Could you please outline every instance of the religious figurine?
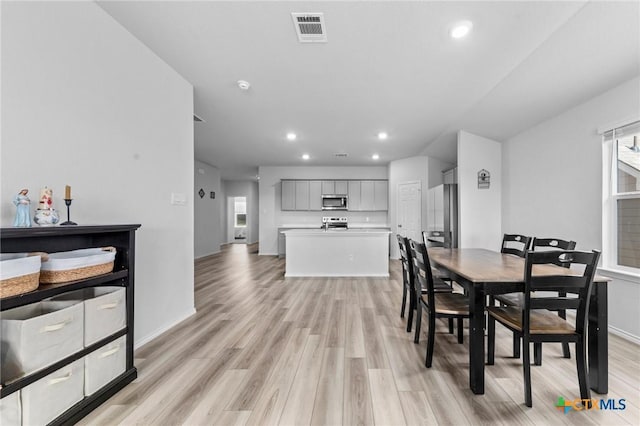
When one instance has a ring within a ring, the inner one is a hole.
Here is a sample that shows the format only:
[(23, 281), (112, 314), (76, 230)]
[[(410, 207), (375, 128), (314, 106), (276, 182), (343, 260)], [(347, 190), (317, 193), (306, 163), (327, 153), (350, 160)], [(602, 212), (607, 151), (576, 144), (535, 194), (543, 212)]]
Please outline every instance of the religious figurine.
[(28, 196), (28, 189), (23, 189), (14, 197), (13, 202), (17, 209), (16, 214), (13, 225), (15, 227), (31, 227), (31, 222), (29, 208), (30, 204), (30, 200)]
[(39, 203), (35, 213), (34, 219), (35, 223), (41, 226), (49, 226), (57, 224), (59, 221), (59, 217), (57, 211), (52, 207), (53, 201), (53, 190), (46, 187), (41, 190), (40, 195)]

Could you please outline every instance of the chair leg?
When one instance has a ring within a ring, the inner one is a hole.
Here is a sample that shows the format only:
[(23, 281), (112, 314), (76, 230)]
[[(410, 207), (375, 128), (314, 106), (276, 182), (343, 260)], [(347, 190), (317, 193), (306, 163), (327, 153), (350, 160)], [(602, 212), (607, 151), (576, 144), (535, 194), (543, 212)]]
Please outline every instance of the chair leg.
[(409, 302), (409, 310), (407, 322), (407, 326), (406, 330), (407, 332), (411, 332), (412, 328), (414, 313), (415, 307), (415, 297), (410, 296), (414, 293), (410, 292), (409, 295), (410, 295)]
[(403, 285), (402, 306), (401, 304), (401, 318), (404, 318), (405, 312), (406, 303), (407, 293), (407, 289), (406, 285)]
[[(567, 342), (562, 342), (562, 346), (563, 356), (565, 358), (571, 358), (570, 351), (569, 343)], [(566, 311), (564, 310), (559, 310), (557, 315), (561, 318), (566, 320)], [(559, 292), (558, 295), (560, 297), (566, 297), (567, 293), (565, 292)]]
[(459, 344), (462, 344), (463, 342), (463, 318), (461, 317), (460, 316), (457, 320), (457, 339)]
[(427, 368), (431, 368), (432, 364), (433, 354), (434, 350), (435, 330), (435, 314), (429, 310), (429, 325), (427, 347), (425, 364)]
[(580, 341), (576, 342), (576, 363), (581, 397), (583, 400), (587, 400), (591, 398), (590, 389), (588, 380), (586, 358), (585, 342), (583, 337)]
[(453, 334), (454, 332), (454, 323), (453, 318), (449, 318), (448, 321), (449, 330), (449, 334)]
[(523, 366), (524, 372), (524, 381), (525, 403), (527, 407), (532, 407), (531, 379), (530, 347), (529, 340), (523, 336), (522, 343)]
[(537, 367), (538, 366), (542, 365), (542, 343), (538, 342), (537, 342), (535, 343), (534, 344), (534, 363)]
[(494, 365), (495, 355), (495, 319), (490, 315), (488, 315), (487, 326), (488, 337), (487, 352), (487, 365)]
[(414, 339), (414, 343), (418, 344), (419, 342), (419, 338), (421, 329), (422, 311), (422, 304), (419, 299), (416, 299), (416, 327)]
[(516, 358), (520, 358), (520, 337), (516, 334), (514, 332), (513, 337), (513, 357)]

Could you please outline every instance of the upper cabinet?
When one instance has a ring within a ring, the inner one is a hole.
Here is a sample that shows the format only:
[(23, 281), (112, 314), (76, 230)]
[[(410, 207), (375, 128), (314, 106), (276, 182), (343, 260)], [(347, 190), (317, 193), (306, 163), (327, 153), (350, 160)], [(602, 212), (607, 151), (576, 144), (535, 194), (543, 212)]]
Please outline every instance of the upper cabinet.
[(374, 210), (379, 211), (384, 211), (388, 210), (388, 181), (374, 181)]
[(282, 180), (281, 195), (281, 211), (322, 211), (322, 195), (348, 195), (348, 211), (388, 211), (388, 181), (383, 180), (287, 180)]
[(313, 181), (309, 181), (309, 210), (316, 211), (322, 210), (322, 181), (317, 180)]
[(281, 210), (295, 210), (295, 196), (296, 194), (295, 181), (287, 180), (283, 180), (281, 187)]
[(327, 180), (322, 182), (322, 194), (329, 195), (333, 195), (335, 194), (340, 195), (344, 195), (348, 193), (348, 181), (341, 181)]
[(357, 211), (361, 210), (361, 181), (348, 181), (348, 209), (352, 211)]

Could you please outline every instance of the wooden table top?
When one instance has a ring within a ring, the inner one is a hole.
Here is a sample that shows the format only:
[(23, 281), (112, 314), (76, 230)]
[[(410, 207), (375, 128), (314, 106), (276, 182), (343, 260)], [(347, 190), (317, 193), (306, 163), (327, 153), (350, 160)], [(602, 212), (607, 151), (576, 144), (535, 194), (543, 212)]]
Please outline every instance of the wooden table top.
[[(489, 282), (494, 283), (507, 282), (511, 283), (524, 282), (524, 259), (514, 255), (505, 254), (485, 249), (466, 248), (462, 249), (449, 249), (435, 247), (427, 249), (432, 262), (472, 282)], [(553, 265), (534, 265), (533, 275), (566, 275), (568, 269)], [(593, 280), (599, 282), (609, 280), (606, 278), (598, 276)], [(583, 267), (575, 267), (576, 274), (582, 274)]]

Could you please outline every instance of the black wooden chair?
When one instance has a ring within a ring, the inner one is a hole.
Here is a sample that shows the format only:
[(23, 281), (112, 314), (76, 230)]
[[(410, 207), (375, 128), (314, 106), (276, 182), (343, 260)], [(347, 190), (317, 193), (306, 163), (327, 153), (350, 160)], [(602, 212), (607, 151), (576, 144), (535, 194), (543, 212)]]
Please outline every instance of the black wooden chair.
[[(545, 252), (529, 252), (525, 258), (525, 287), (523, 308), (512, 306), (488, 306), (487, 311), (489, 316), (488, 325), (488, 364), (493, 366), (495, 355), (495, 321), (499, 322), (522, 338), (523, 363), (525, 402), (528, 407), (532, 407), (531, 379), (530, 343), (555, 342), (573, 342), (576, 346), (576, 361), (581, 399), (591, 399), (587, 373), (586, 354), (586, 342), (589, 300), (596, 268), (600, 252), (558, 251), (547, 251)], [(558, 262), (584, 266), (582, 273), (576, 275), (576, 270), (563, 274), (560, 270), (558, 275), (532, 275), (533, 266), (541, 264), (554, 264)], [(532, 297), (532, 291), (546, 291), (570, 293), (577, 293), (579, 297), (563, 297), (559, 296), (547, 297)], [(574, 326), (550, 311), (561, 310), (576, 310), (576, 321)]]
[(425, 365), (430, 368), (432, 364), (435, 335), (435, 322), (436, 318), (458, 319), (458, 342), (463, 343), (463, 318), (469, 318), (469, 311), (467, 297), (460, 293), (436, 292), (432, 273), (426, 246), (422, 243), (410, 240), (411, 253), (413, 261), (416, 287), (421, 289), (420, 296), (417, 305), (415, 340), (417, 343), (421, 325), (422, 307), (427, 311), (429, 324)]
[[(512, 254), (524, 258), (529, 250), (531, 244), (532, 238), (527, 236), (516, 234), (504, 234), (501, 249), (501, 253)], [(518, 294), (507, 294), (505, 295), (489, 296), (489, 306), (493, 306), (497, 300), (502, 306), (509, 306), (518, 305), (520, 301)], [(514, 334), (513, 339), (513, 358), (520, 358), (520, 342), (518, 337)], [(539, 348), (536, 348), (535, 353), (538, 354)]]
[(504, 234), (502, 243), (501, 252), (502, 253), (512, 254), (521, 257), (525, 257), (526, 254), (530, 247), (532, 238), (526, 236), (515, 234)]
[[(403, 286), (403, 291), (401, 313), (401, 317), (404, 318), (406, 307), (407, 294), (409, 297), (409, 309), (407, 325), (407, 332), (411, 332), (412, 328), (414, 310), (416, 310), (417, 291), (414, 279), (413, 266), (411, 251), (409, 247), (409, 240), (405, 236), (397, 235), (400, 253), (400, 258), (402, 266)], [(441, 282), (436, 285), (436, 291), (441, 292), (451, 292), (452, 288), (443, 282)], [(450, 332), (452, 332), (453, 324), (451, 320), (450, 328)]]
[[(576, 241), (569, 241), (556, 238), (535, 238), (534, 236), (531, 246), (532, 251), (567, 250), (574, 250), (576, 245)], [(511, 293), (504, 295), (496, 296), (495, 299), (506, 306), (522, 306), (522, 293)], [(542, 364), (542, 345), (534, 345), (534, 362), (537, 366)], [(514, 333), (514, 357), (518, 358), (520, 355), (519, 351), (520, 345), (519, 339)], [(569, 343), (562, 343), (563, 353), (563, 357), (570, 358), (570, 352)], [(571, 264), (564, 262), (555, 262), (558, 266), (569, 267)], [(566, 319), (566, 312), (559, 309), (558, 314), (561, 318)], [(562, 292), (558, 294), (561, 297), (566, 297), (566, 293)]]

